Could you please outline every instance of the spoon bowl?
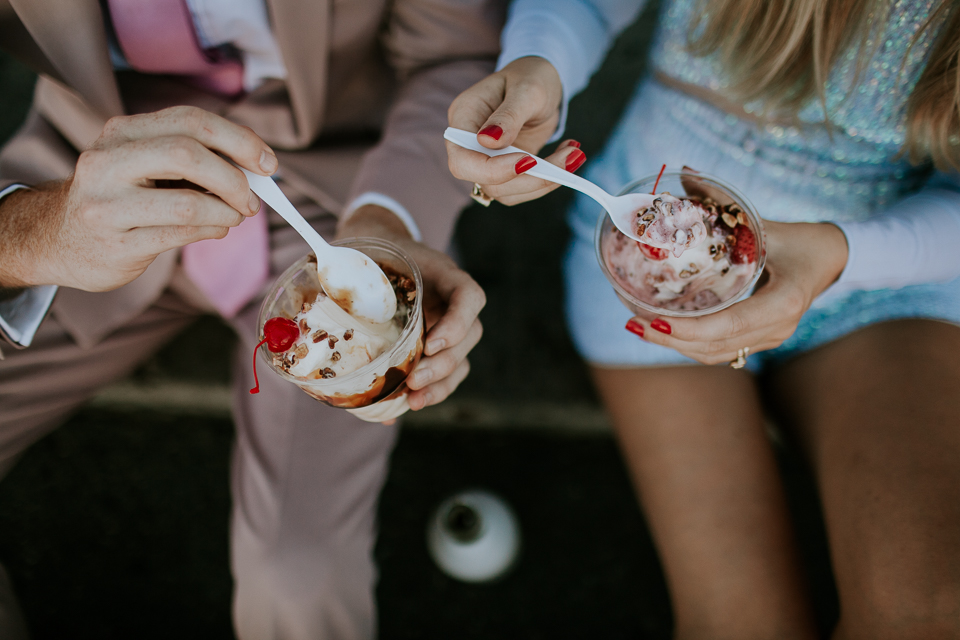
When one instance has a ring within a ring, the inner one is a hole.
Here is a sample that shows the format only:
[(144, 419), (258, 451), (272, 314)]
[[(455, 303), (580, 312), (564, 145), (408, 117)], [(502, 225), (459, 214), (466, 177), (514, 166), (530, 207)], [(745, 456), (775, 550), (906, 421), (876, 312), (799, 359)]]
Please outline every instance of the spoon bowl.
[(280, 215), (299, 233), (312, 249), (317, 259), (317, 275), (324, 292), (344, 311), (354, 317), (375, 324), (382, 324), (390, 321), (396, 313), (397, 305), (396, 296), (386, 276), (379, 265), (362, 252), (345, 247), (330, 246), (306, 221), (286, 197), (272, 178), (255, 174), (240, 167), (252, 190)]

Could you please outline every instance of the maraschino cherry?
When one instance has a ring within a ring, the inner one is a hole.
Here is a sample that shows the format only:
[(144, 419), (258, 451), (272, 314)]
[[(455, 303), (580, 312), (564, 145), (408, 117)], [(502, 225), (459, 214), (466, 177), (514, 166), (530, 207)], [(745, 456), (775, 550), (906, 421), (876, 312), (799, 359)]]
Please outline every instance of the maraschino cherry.
[(255, 346), (253, 360), (253, 368), (256, 386), (249, 390), (251, 394), (259, 393), (259, 382), (256, 369), (256, 353), (260, 346), (267, 342), (268, 349), (273, 353), (281, 353), (290, 349), (298, 338), (300, 334), (297, 324), (288, 318), (274, 317), (266, 321), (263, 328), (264, 338)]

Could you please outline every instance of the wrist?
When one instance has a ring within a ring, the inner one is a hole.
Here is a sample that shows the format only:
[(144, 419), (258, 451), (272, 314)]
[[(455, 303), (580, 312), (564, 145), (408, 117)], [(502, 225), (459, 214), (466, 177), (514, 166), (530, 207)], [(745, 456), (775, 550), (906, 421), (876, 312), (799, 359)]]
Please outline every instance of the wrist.
[(823, 251), (826, 284), (820, 289), (821, 293), (838, 280), (846, 267), (849, 255), (849, 249), (846, 236), (838, 226), (828, 222), (817, 224), (823, 235), (821, 246)]
[(337, 238), (356, 237), (375, 237), (395, 242), (413, 239), (408, 229), (401, 219), (389, 209), (378, 205), (368, 204), (360, 207), (351, 213), (349, 217), (338, 224), (337, 233)]
[(59, 184), (15, 191), (0, 200), (0, 235), (3, 239), (4, 249), (0, 254), (0, 288), (8, 290), (21, 290), (30, 287), (53, 283), (46, 273), (51, 265), (46, 256), (55, 239), (59, 226), (61, 202), (61, 190)]

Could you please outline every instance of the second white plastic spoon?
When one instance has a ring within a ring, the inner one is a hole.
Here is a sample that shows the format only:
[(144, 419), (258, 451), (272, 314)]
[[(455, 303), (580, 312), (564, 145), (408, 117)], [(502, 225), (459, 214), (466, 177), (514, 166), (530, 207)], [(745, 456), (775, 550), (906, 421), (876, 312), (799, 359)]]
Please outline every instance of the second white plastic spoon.
[(289, 223), (304, 239), (316, 255), (318, 276), (321, 285), (329, 297), (341, 308), (354, 317), (376, 324), (381, 324), (390, 321), (396, 313), (397, 306), (396, 295), (383, 271), (371, 258), (357, 250), (329, 245), (306, 221), (286, 197), (272, 178), (258, 175), (241, 168), (252, 190)]
[(536, 160), (536, 165), (525, 172), (525, 174), (572, 188), (585, 194), (597, 201), (609, 214), (616, 227), (625, 235), (635, 240), (650, 244), (652, 240), (637, 235), (637, 212), (649, 209), (658, 196), (641, 193), (613, 196), (595, 184), (570, 172), (564, 170), (528, 152), (512, 146), (498, 150), (488, 149), (480, 144), (475, 133), (450, 127), (445, 130), (444, 138), (461, 147), (493, 157), (514, 153), (522, 153)]

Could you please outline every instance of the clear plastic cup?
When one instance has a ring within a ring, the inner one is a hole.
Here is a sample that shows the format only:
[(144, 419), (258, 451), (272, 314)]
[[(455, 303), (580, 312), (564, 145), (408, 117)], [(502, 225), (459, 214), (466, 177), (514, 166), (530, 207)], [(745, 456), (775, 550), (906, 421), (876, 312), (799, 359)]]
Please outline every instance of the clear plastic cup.
[[(607, 263), (604, 256), (607, 243), (615, 241), (617, 231), (608, 213), (604, 210), (599, 216), (595, 232), (595, 246), (597, 258), (603, 272), (626, 307), (638, 316), (652, 318), (658, 315), (678, 317), (694, 317), (715, 313), (750, 295), (762, 272), (765, 262), (765, 238), (762, 221), (750, 201), (733, 187), (717, 178), (702, 173), (666, 172), (660, 177), (656, 193), (668, 192), (676, 197), (707, 194), (719, 202), (727, 201), (738, 205), (746, 217), (747, 225), (756, 239), (756, 259), (753, 273), (744, 279), (742, 284), (709, 306), (695, 309), (672, 308), (661, 306), (654, 301), (641, 299), (635, 289), (618, 277)], [(618, 195), (633, 193), (651, 193), (658, 175), (652, 175), (632, 182), (622, 189)], [(642, 254), (637, 248), (638, 254), (643, 261), (656, 262)], [(695, 294), (700, 291), (696, 288), (690, 291), (684, 290), (684, 294)], [(709, 288), (701, 279), (700, 289)], [(695, 280), (686, 286), (695, 284)], [(712, 242), (709, 237), (705, 242)]]
[[(310, 379), (294, 376), (275, 365), (273, 355), (265, 344), (260, 347), (261, 360), (280, 376), (296, 385), (310, 396), (328, 405), (345, 409), (365, 421), (380, 422), (393, 419), (409, 410), (407, 398), (409, 390), (404, 382), (420, 360), (424, 342), (424, 324), (422, 306), (423, 281), (419, 268), (410, 256), (397, 245), (375, 238), (351, 238), (331, 244), (359, 250), (381, 265), (414, 280), (417, 294), (411, 305), (406, 322), (396, 343), (369, 363), (347, 374), (332, 378)], [(284, 272), (272, 286), (261, 307), (258, 320), (259, 339), (263, 339), (263, 326), (268, 319), (279, 316), (293, 320), (299, 312), (304, 301), (313, 301), (320, 289), (314, 255), (307, 254)]]

